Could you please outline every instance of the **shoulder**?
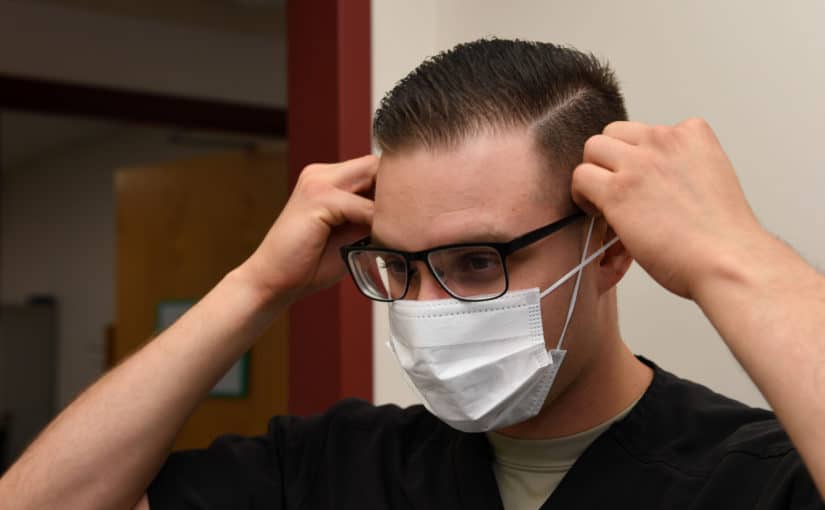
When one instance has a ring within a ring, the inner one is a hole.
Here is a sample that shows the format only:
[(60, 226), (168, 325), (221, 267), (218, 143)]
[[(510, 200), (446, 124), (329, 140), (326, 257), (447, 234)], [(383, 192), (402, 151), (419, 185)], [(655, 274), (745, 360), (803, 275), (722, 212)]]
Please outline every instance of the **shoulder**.
[(751, 407), (717, 393), (702, 385), (680, 378), (657, 367), (647, 360), (643, 360), (655, 370), (652, 385), (627, 417), (613, 426), (605, 435), (607, 441), (612, 441), (625, 460), (640, 473), (657, 473), (662, 493), (680, 493), (693, 502), (693, 508), (822, 508), (822, 501), (807, 470), (789, 438), (772, 412)]
[(703, 476), (716, 469), (725, 458), (736, 456), (744, 463), (780, 458), (789, 454), (795, 454), (793, 445), (771, 411), (753, 408), (717, 393), (702, 385), (675, 376), (648, 362), (654, 368), (655, 374), (651, 386), (628, 417), (613, 430), (614, 436), (633, 455), (648, 462), (664, 462), (687, 475)]
[(456, 433), (419, 404), (405, 408), (394, 405), (374, 405), (361, 399), (345, 399), (335, 404), (322, 414), (308, 417), (276, 416), (270, 421), (268, 434), (275, 444), (293, 454), (308, 455), (319, 454), (323, 451), (335, 450), (339, 454), (344, 455), (348, 452), (369, 450), (376, 453), (383, 451), (404, 452), (451, 439)]
[(356, 472), (362, 479), (377, 480), (388, 474), (383, 472), (368, 473), (390, 465), (399, 471), (407, 462), (436, 442), (427, 442), (427, 437), (441, 437), (446, 432), (440, 422), (421, 406), (413, 406), (405, 409), (394, 405), (376, 406), (362, 400), (348, 399), (339, 402), (320, 414), (305, 417), (293, 416), (275, 416), (270, 420), (267, 434), (255, 437), (228, 435), (217, 438), (207, 449), (176, 452), (170, 456), (148, 490), (150, 504), (154, 508), (202, 507), (203, 501), (209, 501), (209, 508), (268, 508), (297, 507), (317, 483), (328, 483), (340, 473), (345, 477)]
[(425, 429), (440, 428), (440, 422), (421, 405), (416, 405), (405, 408), (392, 404), (378, 406), (361, 399), (351, 398), (339, 401), (323, 413), (309, 417), (287, 416), (275, 416), (270, 421), (270, 430), (276, 429), (329, 429), (333, 428), (356, 429), (363, 428), (374, 429), (378, 428), (409, 429), (423, 428)]
[[(610, 465), (614, 475), (614, 501), (621, 507), (624, 501), (638, 508), (747, 509), (822, 508), (822, 502), (809, 475), (786, 433), (770, 411), (753, 408), (717, 393), (704, 386), (678, 377), (663, 370), (646, 360), (642, 360), (654, 369), (654, 378), (649, 388), (627, 416), (614, 424), (584, 453), (568, 476), (568, 484), (590, 487), (593, 472)], [(593, 495), (592, 501), (600, 501), (600, 495)]]

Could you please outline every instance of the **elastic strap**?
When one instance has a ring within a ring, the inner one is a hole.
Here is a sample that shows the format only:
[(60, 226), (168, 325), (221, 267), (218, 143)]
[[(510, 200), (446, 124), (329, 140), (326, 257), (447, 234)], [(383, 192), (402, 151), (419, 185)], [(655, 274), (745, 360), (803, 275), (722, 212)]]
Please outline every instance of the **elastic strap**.
[(590, 223), (582, 256), (581, 262), (547, 289), (540, 293), (540, 297), (544, 297), (552, 292), (568, 281), (572, 276), (577, 276), (574, 287), (565, 322), (557, 345), (557, 349), (561, 349), (568, 327), (572, 317), (580, 287), (580, 283), (583, 271), (583, 269), (606, 251), (617, 242), (619, 241), (618, 237), (614, 237), (604, 245), (588, 257), (587, 254), (596, 217), (592, 217)]

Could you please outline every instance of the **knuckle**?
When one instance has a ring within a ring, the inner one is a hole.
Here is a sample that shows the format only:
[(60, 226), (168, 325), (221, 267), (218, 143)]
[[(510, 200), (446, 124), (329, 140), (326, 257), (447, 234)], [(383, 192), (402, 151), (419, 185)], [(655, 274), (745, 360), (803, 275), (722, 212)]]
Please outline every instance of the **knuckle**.
[(306, 166), (301, 172), (300, 176), (303, 176), (307, 179), (319, 180), (324, 179), (328, 174), (329, 176), (330, 165), (321, 163), (313, 163)]
[(302, 174), (311, 175), (317, 174), (323, 169), (324, 165), (317, 163), (313, 163), (308, 165), (303, 169)]
[(586, 163), (581, 163), (574, 168), (571, 179), (571, 187), (575, 189), (579, 189), (581, 187), (583, 180), (586, 180), (586, 176), (585, 174), (587, 171)]
[(612, 121), (606, 125), (602, 131), (602, 134), (607, 135), (609, 136), (612, 132), (616, 131), (616, 129), (620, 127), (624, 121)]
[(673, 129), (669, 126), (661, 125), (651, 126), (650, 134), (652, 139), (657, 142), (663, 142), (667, 141), (671, 138), (673, 134)]
[(302, 187), (311, 186), (315, 183), (320, 180), (322, 165), (320, 164), (310, 164), (305, 167), (301, 172), (298, 177), (297, 184)]
[(604, 135), (598, 135), (592, 136), (585, 141), (584, 148), (584, 154), (588, 155), (593, 153), (601, 142)]
[(306, 173), (306, 169), (299, 177), (296, 186), (296, 193), (302, 196), (314, 199), (328, 192), (331, 186), (325, 179), (321, 178), (317, 172), (312, 172)]
[(329, 188), (329, 185), (319, 179), (315, 178), (316, 179), (310, 179), (305, 182), (303, 188), (304, 194), (310, 197), (316, 198), (328, 192)]
[(615, 199), (625, 196), (631, 187), (631, 178), (625, 173), (617, 176), (612, 182), (613, 187), (613, 191), (610, 195)]
[(689, 129), (701, 131), (706, 131), (710, 129), (709, 123), (705, 119), (698, 117), (693, 117), (684, 121), (682, 124)]
[[(638, 150), (637, 160), (634, 166), (637, 170), (638, 173), (649, 172), (655, 170), (663, 156), (662, 155), (663, 152), (660, 147), (643, 147)], [(634, 178), (638, 178), (640, 176), (634, 174)]]

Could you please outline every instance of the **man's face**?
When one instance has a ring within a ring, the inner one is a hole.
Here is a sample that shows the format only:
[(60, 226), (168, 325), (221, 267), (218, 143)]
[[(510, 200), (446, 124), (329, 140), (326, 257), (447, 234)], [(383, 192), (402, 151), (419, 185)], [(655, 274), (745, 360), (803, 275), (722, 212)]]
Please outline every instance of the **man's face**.
[[(552, 177), (545, 159), (539, 154), (526, 130), (512, 132), (480, 135), (467, 140), (454, 149), (434, 151), (418, 149), (382, 157), (377, 178), (372, 236), (376, 244), (407, 251), (416, 251), (447, 244), (470, 242), (505, 242), (571, 214), (570, 202), (561, 199), (570, 193), (566, 190), (553, 192), (547, 184)], [(551, 235), (512, 254), (506, 260), (510, 280), (509, 291), (536, 287), (543, 291), (580, 261), (588, 220), (580, 220)], [(555, 349), (569, 305), (573, 284), (572, 280), (542, 300), (543, 325), (547, 347)], [(450, 298), (424, 265), (419, 265), (405, 299), (427, 300)], [(576, 316), (586, 315), (588, 306), (594, 306), (587, 296), (585, 279)], [(568, 332), (568, 340), (576, 335), (576, 320)], [(564, 366), (578, 364), (569, 357)]]

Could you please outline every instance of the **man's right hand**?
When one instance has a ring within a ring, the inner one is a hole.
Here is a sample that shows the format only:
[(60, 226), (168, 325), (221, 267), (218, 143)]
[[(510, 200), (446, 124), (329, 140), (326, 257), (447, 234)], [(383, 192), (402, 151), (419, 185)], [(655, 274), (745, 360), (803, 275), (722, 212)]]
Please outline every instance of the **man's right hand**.
[(293, 192), (282, 212), (257, 250), (240, 268), (253, 283), (269, 295), (290, 302), (337, 282), (347, 272), (338, 253), (340, 247), (368, 234), (372, 220), (373, 204), (371, 196), (379, 159), (375, 156), (369, 155), (335, 164), (313, 164), (306, 167), (301, 174)]
[(379, 160), (373, 155), (336, 164), (308, 166), (301, 175), (293, 193), (276, 222), (254, 254), (238, 268), (226, 275), (211, 291), (174, 324), (94, 384), (56, 418), (0, 480), (0, 505), (3, 509), (76, 508), (119, 508), (148, 507), (144, 492), (162, 465), (176, 436), (191, 411), (238, 358), (248, 350), (273, 319), (295, 299), (336, 282), (346, 272), (337, 252), (340, 246), (368, 233), (372, 219), (371, 192)]

